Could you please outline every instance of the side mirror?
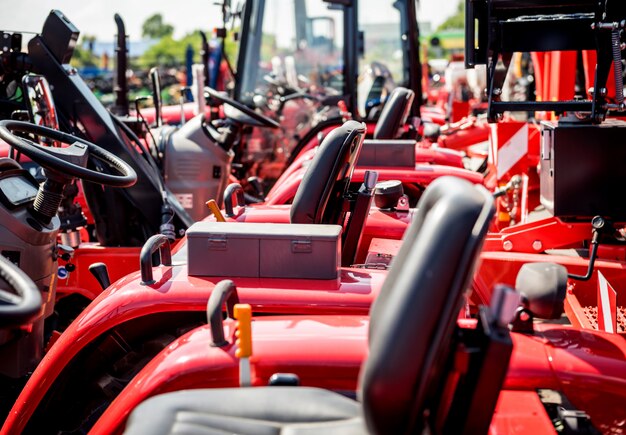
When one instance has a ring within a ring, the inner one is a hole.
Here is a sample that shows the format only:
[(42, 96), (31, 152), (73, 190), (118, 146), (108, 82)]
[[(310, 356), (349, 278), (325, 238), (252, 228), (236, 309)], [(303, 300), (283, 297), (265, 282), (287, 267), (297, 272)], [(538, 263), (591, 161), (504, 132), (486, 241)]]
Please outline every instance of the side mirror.
[(517, 276), (516, 283), (516, 289), (520, 292), (523, 306), (527, 310), (535, 317), (543, 319), (556, 319), (560, 318), (564, 311), (564, 300), (566, 295), (567, 283), (567, 270), (564, 266), (552, 263), (529, 263), (522, 266)]
[(155, 117), (156, 127), (159, 127), (163, 125), (162, 115), (161, 86), (160, 78), (159, 73), (157, 67), (153, 67), (149, 72), (150, 78), (152, 85), (152, 96), (154, 104), (155, 110)]

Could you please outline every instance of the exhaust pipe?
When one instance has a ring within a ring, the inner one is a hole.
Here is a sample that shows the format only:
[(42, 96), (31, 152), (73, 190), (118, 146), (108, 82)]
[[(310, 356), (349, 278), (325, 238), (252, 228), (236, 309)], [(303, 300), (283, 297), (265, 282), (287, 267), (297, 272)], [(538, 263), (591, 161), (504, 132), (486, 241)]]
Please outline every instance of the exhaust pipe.
[(116, 13), (114, 17), (117, 27), (116, 63), (116, 79), (114, 84), (115, 104), (112, 110), (118, 116), (129, 116), (128, 86), (126, 74), (128, 66), (127, 38), (124, 23), (120, 15)]

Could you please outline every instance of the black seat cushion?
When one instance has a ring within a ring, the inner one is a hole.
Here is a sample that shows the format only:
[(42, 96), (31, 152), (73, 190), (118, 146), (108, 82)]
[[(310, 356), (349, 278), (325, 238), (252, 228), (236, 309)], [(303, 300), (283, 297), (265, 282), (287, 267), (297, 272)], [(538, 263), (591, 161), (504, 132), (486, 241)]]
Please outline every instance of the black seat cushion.
[(310, 164), (296, 193), (290, 212), (290, 223), (311, 224), (339, 224), (344, 192), (348, 189), (350, 181), (364, 138), (366, 129), (364, 124), (354, 121), (349, 121), (327, 134)]
[(401, 87), (397, 87), (392, 91), (385, 104), (375, 128), (373, 139), (395, 139), (399, 130), (406, 122), (415, 94), (412, 90)]
[[(174, 392), (153, 397), (136, 408), (129, 419), (125, 433), (134, 435), (215, 434), (258, 434), (262, 435), (337, 434), (367, 434), (363, 420), (360, 415), (360, 405), (353, 400), (327, 390), (303, 387), (260, 387), (254, 388), (207, 389)], [(239, 403), (243, 406), (232, 406)]]

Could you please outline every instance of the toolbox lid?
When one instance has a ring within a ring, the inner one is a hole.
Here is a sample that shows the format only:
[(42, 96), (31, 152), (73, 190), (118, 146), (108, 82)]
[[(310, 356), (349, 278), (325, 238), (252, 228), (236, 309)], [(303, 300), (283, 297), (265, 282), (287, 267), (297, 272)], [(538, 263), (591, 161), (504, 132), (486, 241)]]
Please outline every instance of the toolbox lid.
[(209, 235), (222, 235), (235, 238), (289, 239), (298, 238), (305, 238), (309, 237), (318, 240), (336, 240), (340, 235), (342, 231), (342, 227), (338, 225), (306, 224), (251, 223), (238, 222), (197, 222), (187, 229), (187, 237), (191, 239), (205, 237)]

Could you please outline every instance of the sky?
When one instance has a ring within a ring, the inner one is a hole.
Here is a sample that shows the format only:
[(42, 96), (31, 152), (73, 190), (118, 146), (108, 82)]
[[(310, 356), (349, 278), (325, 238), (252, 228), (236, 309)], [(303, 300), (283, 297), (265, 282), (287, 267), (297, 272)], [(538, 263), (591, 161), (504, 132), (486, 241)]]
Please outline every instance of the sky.
[[(125, 21), (127, 34), (131, 40), (141, 40), (141, 26), (147, 17), (158, 12), (163, 15), (165, 22), (173, 24), (176, 38), (196, 29), (210, 30), (218, 25), (221, 17), (219, 8), (213, 5), (213, 0), (44, 0), (0, 0), (0, 8), (3, 12), (0, 16), (0, 29), (39, 32), (46, 17), (51, 9), (60, 9), (78, 28), (82, 34), (94, 35), (100, 41), (112, 41), (115, 33), (115, 27), (113, 16), (117, 11)], [(457, 9), (458, 0), (420, 0), (420, 21), (431, 21), (434, 28)], [(366, 19), (381, 19), (376, 14), (375, 8), (370, 8), (371, 12), (366, 14)], [(369, 4), (375, 0), (364, 1)]]

